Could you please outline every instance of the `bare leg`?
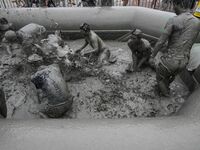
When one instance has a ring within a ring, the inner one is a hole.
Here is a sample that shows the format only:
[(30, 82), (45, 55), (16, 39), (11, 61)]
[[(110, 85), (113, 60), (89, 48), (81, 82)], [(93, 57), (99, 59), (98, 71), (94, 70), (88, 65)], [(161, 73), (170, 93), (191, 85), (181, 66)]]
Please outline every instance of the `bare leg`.
[(126, 6), (128, 4), (128, 0), (124, 0), (123, 2), (123, 6)]
[(6, 48), (6, 50), (11, 57), (12, 55), (12, 54), (11, 50), (10, 45), (7, 45)]
[(143, 57), (139, 62), (136, 69), (138, 71), (140, 71), (141, 67), (144, 63), (145, 62), (147, 61), (148, 57)]
[(109, 49), (105, 49), (100, 55), (98, 61), (98, 63), (107, 64), (110, 57), (110, 50)]

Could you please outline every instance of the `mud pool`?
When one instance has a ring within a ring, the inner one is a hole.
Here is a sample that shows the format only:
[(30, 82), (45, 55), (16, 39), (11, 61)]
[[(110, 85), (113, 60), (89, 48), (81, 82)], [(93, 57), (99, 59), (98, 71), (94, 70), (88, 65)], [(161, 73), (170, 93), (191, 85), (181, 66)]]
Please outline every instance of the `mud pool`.
[[(94, 68), (86, 67), (84, 73), (78, 71), (66, 72), (63, 70), (63, 74), (71, 93), (74, 97), (72, 109), (62, 118), (79, 118), (77, 119), (86, 118), (94, 119), (109, 118), (123, 118), (146, 117), (168, 116), (176, 113), (186, 100), (188, 93), (186, 88), (178, 78), (171, 84), (171, 97), (167, 98), (161, 97), (156, 94), (154, 87), (156, 83), (155, 76), (155, 72), (149, 68), (145, 68), (140, 72), (135, 72), (128, 75), (125, 70), (132, 60), (129, 49), (125, 43), (110, 41), (105, 42), (110, 48), (113, 56), (117, 57), (117, 62), (113, 64), (104, 66), (101, 68)], [(37, 67), (28, 63), (27, 62), (27, 58), (21, 54), (21, 48), (17, 46), (13, 45), (15, 48), (13, 52), (15, 54), (14, 57), (9, 56), (5, 51), (0, 51), (0, 81), (6, 95), (8, 111), (8, 118), (18, 119), (41, 118), (46, 118), (46, 116), (39, 112), (40, 102), (38, 98), (40, 93), (31, 82), (30, 78), (34, 73)], [(75, 41), (65, 41), (73, 50), (80, 48), (84, 41), (82, 40), (77, 40)]]

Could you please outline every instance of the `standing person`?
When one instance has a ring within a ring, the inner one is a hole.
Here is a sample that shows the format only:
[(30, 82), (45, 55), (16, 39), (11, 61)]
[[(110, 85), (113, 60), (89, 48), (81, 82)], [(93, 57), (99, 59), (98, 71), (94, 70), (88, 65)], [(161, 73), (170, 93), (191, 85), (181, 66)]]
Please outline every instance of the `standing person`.
[(191, 1), (191, 5), (190, 9), (193, 9), (195, 6), (197, 1), (198, 2), (200, 0), (193, 0)]
[(140, 0), (138, 0), (138, 6), (140, 6)]
[(56, 7), (56, 6), (53, 1), (54, 0), (45, 0), (45, 3), (47, 7)]
[(151, 3), (151, 8), (154, 8), (155, 9), (157, 2), (157, 0), (153, 0)]
[(160, 59), (159, 62), (156, 66), (156, 76), (158, 87), (159, 92), (163, 95), (166, 96), (170, 96), (170, 91), (169, 87), (170, 83), (174, 80), (175, 76), (185, 68), (188, 63), (189, 58), (190, 54), (190, 50), (198, 35), (200, 28), (200, 24), (199, 20), (190, 13), (190, 5), (191, 1), (189, 0), (174, 0), (173, 2), (174, 8), (173, 6), (174, 12), (178, 15), (174, 17), (169, 19), (166, 24), (162, 34), (157, 43), (153, 52), (152, 57), (155, 57), (164, 45), (166, 44), (166, 50), (160, 55)]
[(127, 6), (129, 0), (122, 0), (123, 2), (123, 6)]
[(162, 0), (161, 6), (161, 10), (166, 11), (169, 6), (171, 2), (171, 0)]

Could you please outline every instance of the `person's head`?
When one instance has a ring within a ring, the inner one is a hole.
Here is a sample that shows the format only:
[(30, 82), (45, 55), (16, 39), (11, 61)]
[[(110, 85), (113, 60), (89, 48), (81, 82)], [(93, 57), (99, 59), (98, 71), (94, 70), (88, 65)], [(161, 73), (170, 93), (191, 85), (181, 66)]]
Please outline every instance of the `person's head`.
[(138, 29), (136, 29), (132, 31), (132, 35), (138, 39), (138, 40), (142, 38), (142, 31)]
[(190, 0), (173, 0), (173, 4), (174, 12), (178, 15), (190, 9), (192, 4), (192, 1)]
[(15, 31), (11, 30), (7, 30), (9, 31), (6, 31), (4, 37), (6, 40), (11, 42), (16, 40), (17, 39), (17, 35)]
[(90, 31), (90, 26), (86, 23), (84, 23), (80, 25), (81, 34), (82, 32), (84, 35), (88, 35), (88, 34)]
[(8, 24), (8, 22), (6, 18), (0, 18), (0, 24)]
[(0, 18), (0, 29), (1, 31), (5, 31), (12, 28), (12, 23), (9, 23), (7, 19), (5, 18)]

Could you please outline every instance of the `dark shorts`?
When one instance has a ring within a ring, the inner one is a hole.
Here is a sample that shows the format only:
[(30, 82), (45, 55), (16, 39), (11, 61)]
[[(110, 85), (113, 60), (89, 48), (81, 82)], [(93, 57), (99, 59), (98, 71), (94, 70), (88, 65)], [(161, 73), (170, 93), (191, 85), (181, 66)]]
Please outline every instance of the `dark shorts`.
[(60, 103), (56, 105), (47, 104), (45, 108), (42, 110), (40, 111), (43, 113), (47, 115), (48, 117), (53, 118), (57, 118), (61, 117), (69, 110), (71, 106), (73, 101), (73, 97), (70, 97), (70, 100), (69, 100), (65, 102)]
[(160, 78), (168, 78), (173, 77), (175, 76), (183, 70), (186, 66), (188, 62), (188, 59), (186, 58), (181, 58), (183, 59), (170, 57), (162, 56), (161, 55), (160, 62), (157, 66), (156, 68), (157, 76), (159, 79), (157, 80), (160, 80)]

